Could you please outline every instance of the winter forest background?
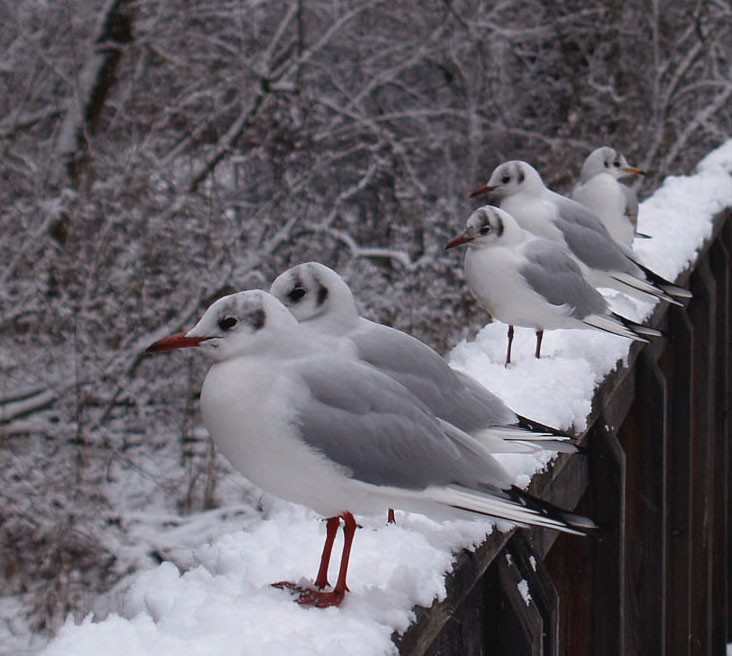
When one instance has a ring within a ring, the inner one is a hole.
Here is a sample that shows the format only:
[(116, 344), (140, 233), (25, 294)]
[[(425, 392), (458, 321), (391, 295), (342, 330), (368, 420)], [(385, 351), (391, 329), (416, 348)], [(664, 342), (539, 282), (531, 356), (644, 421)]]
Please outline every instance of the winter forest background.
[(190, 327), (210, 300), (234, 290), (265, 286), (286, 267), (315, 258), (339, 270), (352, 284), (364, 315), (409, 331), (443, 352), (486, 321), (462, 283), (458, 257), (442, 248), (461, 228), (472, 205), (467, 194), (504, 159), (527, 159), (559, 192), (570, 189), (589, 150), (612, 144), (649, 173), (639, 192), (643, 198), (668, 174), (687, 172), (704, 154), (732, 135), (732, 4), (727, 0), (605, 0), (404, 1), (116, 0), (3, 0), (0, 4), (0, 226), (0, 592), (32, 631), (53, 631), (70, 611), (82, 616), (129, 573), (168, 558), (185, 568), (186, 539), (197, 544), (219, 529), (222, 518), (262, 511), (258, 495), (215, 454), (197, 417), (197, 395), (206, 363), (195, 355), (147, 358), (143, 348), (163, 335)]

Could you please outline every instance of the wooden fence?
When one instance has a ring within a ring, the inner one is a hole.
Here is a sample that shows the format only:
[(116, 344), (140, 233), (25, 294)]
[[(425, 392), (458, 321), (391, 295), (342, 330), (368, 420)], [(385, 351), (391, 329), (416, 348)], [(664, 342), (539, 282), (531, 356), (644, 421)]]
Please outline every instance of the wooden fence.
[[(561, 456), (552, 471), (534, 479), (530, 491), (558, 505), (588, 515), (604, 528), (601, 537), (584, 539), (539, 529), (492, 535), (477, 551), (461, 553), (447, 582), (448, 598), (428, 609), (416, 608), (417, 620), (403, 636), (393, 636), (401, 654), (412, 656), (542, 655), (724, 655), (732, 635), (730, 509), (732, 477), (732, 342), (732, 209), (727, 209), (715, 218), (713, 235), (704, 245), (692, 269), (679, 278), (695, 295), (686, 308), (659, 305), (650, 323), (667, 331), (668, 339), (633, 346), (628, 365), (610, 374), (597, 390), (586, 433), (580, 438), (587, 455)], [(526, 580), (531, 598), (527, 605), (517, 584)]]

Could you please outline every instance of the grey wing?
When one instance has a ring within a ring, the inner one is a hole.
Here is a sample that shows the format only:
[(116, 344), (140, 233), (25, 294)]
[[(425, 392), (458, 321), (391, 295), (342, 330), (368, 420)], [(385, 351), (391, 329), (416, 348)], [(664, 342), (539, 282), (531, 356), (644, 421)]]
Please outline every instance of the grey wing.
[(553, 200), (558, 210), (558, 217), (554, 223), (561, 231), (569, 248), (577, 259), (592, 269), (611, 272), (625, 272), (639, 275), (639, 270), (629, 258), (622, 246), (615, 242), (599, 219), (582, 205), (570, 199), (561, 196), (553, 193)]
[(600, 293), (586, 281), (579, 267), (566, 250), (552, 242), (536, 239), (528, 243), (523, 251), (527, 261), (518, 270), (531, 287), (553, 305), (566, 305), (570, 307), (572, 316), (580, 320), (591, 314), (603, 314), (607, 312), (607, 305)]
[(467, 443), (449, 438), (437, 421), (408, 390), (390, 378), (367, 366), (356, 363), (324, 359), (318, 362), (308, 361), (308, 366), (300, 371), (300, 376), (311, 392), (310, 398), (297, 409), (297, 423), (305, 442), (351, 473), (354, 479), (371, 484), (412, 489), (423, 489), (432, 485), (458, 484), (473, 488), (483, 483), (503, 487), (511, 485), (507, 475), (494, 459), (486, 454), (478, 455), (467, 447), (471, 439), (466, 434)]
[(361, 330), (350, 336), (357, 347), (359, 358), (368, 363), (404, 386), (430, 409), (433, 414), (467, 432), (471, 432), (489, 427), (516, 423), (517, 418), (500, 399), (471, 377), (457, 372), (434, 350), (419, 340), (399, 330), (364, 320)]
[[(482, 417), (491, 416), (491, 423), (487, 426), (510, 426), (518, 423), (518, 416), (497, 396), (491, 392), (483, 385), (473, 377), (463, 372), (453, 370), (463, 385), (464, 393), (482, 408), (481, 413)], [(454, 421), (449, 423), (457, 425)]]
[(637, 195), (630, 187), (622, 183), (618, 183), (625, 197), (625, 215), (636, 228), (637, 226), (639, 204)]

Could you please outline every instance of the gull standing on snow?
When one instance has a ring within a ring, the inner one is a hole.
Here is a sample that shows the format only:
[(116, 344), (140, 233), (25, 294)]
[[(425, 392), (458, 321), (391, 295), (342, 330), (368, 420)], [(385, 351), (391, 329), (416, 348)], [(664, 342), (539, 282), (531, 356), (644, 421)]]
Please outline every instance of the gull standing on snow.
[(537, 337), (535, 356), (539, 358), (544, 329), (573, 328), (595, 328), (635, 340), (648, 342), (642, 335), (660, 336), (660, 331), (638, 324), (610, 311), (604, 297), (585, 280), (579, 267), (564, 247), (522, 229), (510, 214), (496, 207), (483, 206), (472, 213), (468, 219), (464, 233), (447, 243), (446, 249), (467, 244), (464, 265), (466, 281), (476, 299), (492, 316), (509, 325), (506, 365), (510, 363), (514, 325), (534, 328)]
[(572, 191), (572, 199), (580, 203), (598, 217), (615, 241), (629, 248), (636, 234), (638, 207), (638, 198), (631, 188), (620, 182), (621, 178), (646, 174), (639, 168), (630, 166), (624, 156), (613, 148), (605, 146), (597, 149), (590, 153), (582, 165), (579, 182)]
[(488, 193), (499, 200), (500, 207), (511, 214), (521, 227), (535, 234), (565, 246), (580, 266), (587, 280), (597, 287), (610, 287), (647, 301), (661, 299), (677, 305), (683, 305), (677, 298), (691, 298), (690, 292), (664, 279), (641, 264), (632, 250), (616, 242), (598, 218), (584, 206), (546, 188), (538, 172), (528, 163), (521, 161), (511, 161), (498, 166), (487, 183), (474, 190), (471, 196)]
[(328, 347), (352, 354), (403, 385), (441, 419), (478, 438), (494, 453), (535, 451), (543, 448), (558, 451), (575, 452), (576, 448), (557, 430), (516, 414), (495, 395), (469, 375), (455, 370), (432, 348), (407, 333), (363, 318), (358, 313), (352, 292), (344, 280), (333, 270), (318, 262), (307, 262), (280, 273), (269, 290), (293, 315), (308, 334)]
[[(371, 367), (315, 346), (288, 310), (271, 295), (255, 289), (226, 296), (213, 303), (192, 330), (160, 340), (147, 349), (153, 352), (198, 346), (213, 361), (201, 389), (201, 408), (204, 421), (217, 447), (243, 475), (264, 490), (289, 501), (307, 505), (328, 519), (326, 539), (314, 589), (284, 582), (275, 585), (297, 591), (299, 603), (323, 607), (341, 604), (347, 589), (346, 578), (351, 546), (357, 526), (353, 513), (380, 514), (393, 507), (441, 518), (490, 516), (525, 525), (538, 525), (580, 535), (595, 527), (591, 520), (560, 510), (513, 487), (511, 478), (479, 442), (454, 428), (448, 435), (442, 423), (403, 386)], [(340, 520), (344, 521), (344, 543), (337, 584), (328, 592), (327, 567)]]

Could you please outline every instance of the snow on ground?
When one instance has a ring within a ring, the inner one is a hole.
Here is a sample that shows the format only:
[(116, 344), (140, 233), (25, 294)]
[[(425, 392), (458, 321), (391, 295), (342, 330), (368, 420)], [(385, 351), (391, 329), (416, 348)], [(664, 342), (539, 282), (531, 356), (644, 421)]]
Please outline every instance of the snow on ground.
[[(126, 590), (119, 591), (110, 603), (114, 611), (101, 621), (86, 620), (77, 625), (70, 619), (42, 654), (46, 656), (136, 655), (175, 656), (234, 655), (378, 654), (395, 653), (390, 634), (407, 629), (415, 605), (428, 606), (445, 595), (444, 575), (451, 569), (453, 553), (463, 548), (474, 548), (492, 528), (490, 522), (434, 522), (422, 516), (397, 513), (397, 526), (386, 526), (383, 517), (358, 518), (363, 527), (356, 534), (349, 573), (350, 592), (341, 607), (324, 610), (298, 607), (287, 592), (271, 588), (270, 583), (284, 579), (314, 578), (326, 527), (314, 513), (297, 506), (265, 497), (265, 513), (242, 519), (208, 543), (193, 549), (185, 573), (169, 562), (136, 575)], [(452, 364), (477, 377), (519, 412), (547, 423), (582, 431), (596, 385), (628, 355), (629, 340), (593, 331), (555, 331), (545, 334), (542, 360), (533, 358), (534, 338), (532, 331), (518, 329), (514, 343), (514, 364), (505, 369), (506, 326), (494, 322), (481, 330), (474, 340), (460, 342), (450, 356)], [(636, 242), (636, 248), (651, 268), (672, 279), (692, 261), (696, 250), (711, 233), (711, 216), (732, 202), (732, 140), (703, 159), (695, 176), (668, 178), (655, 195), (641, 205), (639, 229), (654, 238)], [(550, 459), (548, 453), (537, 456), (502, 456), (503, 462), (522, 486)], [(641, 304), (616, 294), (609, 296), (615, 309), (639, 319), (651, 313), (652, 304)], [(330, 580), (334, 580), (340, 544), (336, 542)]]

